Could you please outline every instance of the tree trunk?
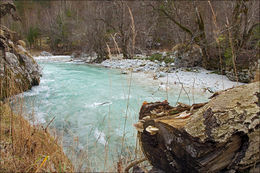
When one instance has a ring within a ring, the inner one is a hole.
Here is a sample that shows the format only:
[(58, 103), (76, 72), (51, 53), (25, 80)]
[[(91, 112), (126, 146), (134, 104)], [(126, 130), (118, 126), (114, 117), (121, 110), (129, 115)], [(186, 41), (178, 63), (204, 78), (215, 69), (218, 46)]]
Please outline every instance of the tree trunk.
[(191, 106), (180, 103), (177, 107), (170, 107), (168, 101), (152, 103), (144, 103), (140, 111), (139, 118), (139, 122), (135, 125), (138, 130), (138, 138), (144, 154), (153, 166), (167, 172), (204, 172), (247, 171), (259, 171), (260, 165), (259, 152), (260, 132), (259, 128), (260, 102), (259, 82), (241, 86), (214, 94), (212, 99), (208, 103), (202, 104), (195, 104)]

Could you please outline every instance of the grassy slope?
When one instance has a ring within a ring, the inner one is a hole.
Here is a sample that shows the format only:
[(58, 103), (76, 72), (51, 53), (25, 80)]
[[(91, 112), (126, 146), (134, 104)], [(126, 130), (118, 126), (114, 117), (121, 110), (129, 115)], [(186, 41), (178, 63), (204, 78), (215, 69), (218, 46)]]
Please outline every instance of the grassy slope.
[(0, 172), (66, 172), (73, 172), (73, 167), (70, 161), (65, 155), (55, 139), (47, 132), (46, 132), (41, 128), (30, 125), (28, 121), (24, 119), (21, 115), (15, 115), (11, 110), (9, 105), (7, 104), (0, 103)]

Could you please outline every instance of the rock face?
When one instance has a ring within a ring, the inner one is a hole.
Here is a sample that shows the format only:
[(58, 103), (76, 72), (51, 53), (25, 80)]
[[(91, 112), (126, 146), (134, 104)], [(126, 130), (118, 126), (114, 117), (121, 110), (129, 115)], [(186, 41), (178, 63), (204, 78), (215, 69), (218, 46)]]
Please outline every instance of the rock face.
[(7, 28), (1, 25), (0, 30), (0, 79), (1, 87), (0, 100), (13, 95), (24, 91), (29, 89), (33, 86), (39, 84), (41, 75), (39, 66), (38, 65), (30, 54), (25, 50), (23, 41), (15, 39), (15, 33), (11, 31)]
[(139, 131), (138, 136), (143, 152), (153, 166), (167, 172), (218, 172), (225, 171), (242, 172), (246, 171), (255, 172), (259, 172), (260, 166), (259, 149), (260, 135), (259, 122), (260, 110), (260, 94), (259, 89), (260, 85), (259, 81), (251, 84), (241, 86), (214, 94), (212, 98), (208, 103), (202, 104), (196, 104), (191, 106), (180, 103), (177, 107), (170, 107), (168, 101), (152, 103), (145, 103), (140, 110), (139, 118), (139, 122), (135, 125)]

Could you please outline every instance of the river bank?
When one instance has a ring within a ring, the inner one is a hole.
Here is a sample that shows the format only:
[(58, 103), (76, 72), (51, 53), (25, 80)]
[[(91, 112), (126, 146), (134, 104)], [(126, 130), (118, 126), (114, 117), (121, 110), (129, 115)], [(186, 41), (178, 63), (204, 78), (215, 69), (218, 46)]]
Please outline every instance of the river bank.
[(144, 58), (140, 59), (122, 59), (115, 57), (104, 61), (100, 63), (90, 63), (84, 59), (78, 58), (73, 58), (73, 56), (50, 56), (50, 54), (44, 52), (40, 55), (45, 55), (34, 57), (37, 59), (43, 61), (47, 61), (51, 59), (51, 61), (66, 61), (70, 63), (84, 63), (107, 68), (116, 69), (120, 70), (121, 74), (130, 75), (137, 80), (146, 85), (153, 85), (158, 87), (159, 89), (164, 90), (173, 89), (177, 87), (184, 87), (190, 89), (194, 89), (200, 92), (206, 92), (213, 93), (222, 90), (245, 84), (244, 83), (231, 81), (224, 75), (216, 74), (216, 71), (210, 71), (200, 67), (187, 67), (177, 68), (174, 63), (170, 63), (166, 64), (165, 62), (153, 61)]

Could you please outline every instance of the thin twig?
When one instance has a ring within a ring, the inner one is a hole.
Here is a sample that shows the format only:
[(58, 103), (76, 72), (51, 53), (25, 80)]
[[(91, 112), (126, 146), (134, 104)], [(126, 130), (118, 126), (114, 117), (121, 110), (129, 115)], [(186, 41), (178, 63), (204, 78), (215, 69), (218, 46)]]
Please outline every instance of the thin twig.
[[(182, 82), (180, 80), (177, 74), (175, 73), (176, 76), (178, 80), (182, 87), (182, 88), (186, 94), (188, 98), (189, 102), (190, 105), (190, 98), (187, 92), (184, 87)], [(178, 102), (180, 95), (180, 93), (178, 99), (176, 103)], [(181, 91), (182, 91), (182, 90), (181, 89)]]
[(115, 36), (119, 33), (115, 33), (113, 36), (111, 33), (111, 36), (116, 47), (118, 54), (119, 55), (120, 54), (120, 50), (117, 42), (116, 41)]
[(47, 131), (47, 129), (51, 123), (52, 123), (55, 118), (54, 116), (49, 123), (47, 125), (44, 130), (46, 133)]

